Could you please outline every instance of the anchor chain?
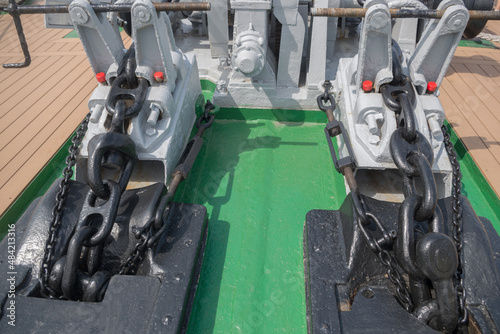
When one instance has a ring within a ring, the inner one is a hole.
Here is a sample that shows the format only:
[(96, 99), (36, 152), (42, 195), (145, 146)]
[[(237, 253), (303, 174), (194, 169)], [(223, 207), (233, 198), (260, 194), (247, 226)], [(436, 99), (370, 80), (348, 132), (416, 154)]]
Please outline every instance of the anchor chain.
[(209, 112), (216, 107), (207, 99), (203, 114), (197, 119), (196, 124), (198, 130), (195, 136), (190, 140), (182, 154), (178, 164), (171, 175), (172, 179), (165, 196), (161, 199), (157, 209), (155, 217), (150, 220), (141, 228), (134, 228), (134, 237), (139, 240), (128, 258), (120, 265), (119, 272), (120, 275), (134, 274), (138, 268), (138, 264), (142, 259), (146, 250), (154, 246), (159, 240), (161, 236), (169, 227), (169, 221), (170, 207), (177, 190), (180, 183), (186, 179), (201, 149), (203, 142), (202, 137), (206, 129), (211, 127), (215, 118), (214, 114)]
[[(423, 134), (417, 131), (416, 108), (416, 94), (409, 78), (401, 74), (401, 58), (397, 56), (397, 44), (393, 43), (393, 66), (394, 78), (392, 82), (384, 85), (380, 88), (386, 106), (395, 112), (398, 128), (392, 135), (390, 141), (390, 151), (394, 162), (402, 176), (404, 187), (404, 200), (399, 209), (398, 234), (394, 249), (395, 256), (400, 266), (408, 273), (415, 305), (414, 315), (435, 329), (446, 332), (452, 332), (458, 324), (458, 306), (453, 279), (457, 272), (458, 260), (455, 242), (444, 233), (444, 223), (441, 211), (437, 203), (437, 188), (432, 169), (434, 155), (432, 147)], [(422, 196), (418, 195), (415, 183), (417, 179), (421, 185)], [(432, 296), (431, 289), (435, 292)]]
[(42, 296), (50, 298), (56, 298), (56, 292), (48, 286), (48, 281), (52, 266), (53, 255), (57, 241), (57, 236), (61, 223), (62, 210), (64, 205), (69, 188), (69, 182), (73, 175), (73, 168), (76, 163), (76, 156), (79, 147), (87, 130), (88, 124), (90, 117), (90, 113), (88, 113), (79, 126), (75, 134), (71, 140), (72, 144), (68, 150), (69, 154), (65, 160), (66, 166), (63, 171), (63, 177), (59, 184), (59, 190), (56, 196), (56, 203), (52, 211), (52, 219), (50, 224), (49, 235), (44, 248), (44, 255), (42, 261), (40, 273), (40, 278), (41, 292)]
[(465, 307), (466, 301), (466, 292), (464, 284), (464, 274), (462, 264), (463, 233), (462, 215), (461, 192), (461, 181), (462, 175), (460, 169), (460, 165), (457, 156), (450, 138), (450, 135), (447, 131), (447, 127), (443, 124), (442, 129), (444, 137), (443, 141), (453, 170), (452, 191), (452, 196), (453, 200), (452, 204), (453, 214), (452, 218), (453, 228), (453, 238), (455, 242), (458, 255), (458, 264), (455, 278), (457, 285), (457, 291), (459, 303), (459, 325), (466, 327), (467, 325), (469, 316), (467, 308)]
[[(61, 189), (56, 199), (53, 222), (42, 262), (41, 277), (41, 295), (51, 298), (88, 301), (92, 302), (101, 301), (112, 274), (105, 270), (98, 270), (104, 243), (112, 231), (121, 197), (130, 179), (137, 156), (134, 142), (125, 133), (125, 119), (133, 117), (138, 113), (144, 100), (146, 85), (141, 84), (141, 80), (135, 77), (135, 53), (133, 45), (128, 51), (124, 68), (114, 82), (119, 82), (118, 92), (108, 95), (107, 111), (112, 117), (107, 132), (95, 136), (88, 142), (88, 184), (90, 188), (87, 193), (77, 222), (67, 245), (67, 253), (54, 260), (54, 248), (61, 225), (61, 214), (69, 187), (69, 180), (73, 174), (72, 169), (76, 161), (75, 155), (84, 135), (90, 116), (89, 114), (77, 133), (70, 151), (70, 155), (67, 160), (68, 166), (65, 170)], [(101, 170), (104, 165), (118, 167), (120, 174), (117, 182), (102, 178)], [(135, 101), (130, 108), (119, 95)], [(65, 245), (58, 245), (62, 249)], [(113, 108), (108, 108), (112, 103)]]
[[(329, 91), (331, 84), (328, 80), (324, 82), (324, 93), (318, 96), (317, 101), (319, 109), (325, 112), (329, 122), (325, 128), (325, 133), (335, 167), (338, 172), (343, 174), (351, 191), (351, 197), (353, 205), (357, 218), (356, 222), (367, 245), (370, 249), (380, 260), (387, 270), (387, 275), (389, 279), (396, 287), (396, 298), (401, 305), (409, 312), (413, 311), (414, 306), (412, 300), (411, 294), (400, 272), (401, 270), (393, 256), (386, 248), (392, 245), (396, 235), (396, 231), (387, 231), (378, 218), (371, 212), (367, 208), (358, 190), (358, 186), (353, 173), (355, 163), (349, 139), (345, 134), (345, 130), (342, 122), (335, 120), (333, 113), (336, 106), (334, 97)], [(349, 155), (340, 159), (338, 158), (331, 138), (343, 134), (343, 139)], [(379, 239), (373, 236), (376, 230), (383, 236)], [(375, 226), (372, 233), (368, 232), (367, 227), (371, 225)], [(329, 106), (324, 103), (330, 102)]]

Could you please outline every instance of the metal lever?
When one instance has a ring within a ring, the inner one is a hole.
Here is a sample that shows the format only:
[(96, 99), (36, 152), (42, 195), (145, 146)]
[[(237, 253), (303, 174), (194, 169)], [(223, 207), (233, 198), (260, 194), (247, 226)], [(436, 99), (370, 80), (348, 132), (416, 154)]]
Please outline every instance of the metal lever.
[(17, 4), (16, 4), (15, 0), (10, 0), (10, 4), (7, 8), (7, 12), (11, 15), (14, 21), (16, 29), (21, 46), (25, 59), (24, 63), (13, 63), (3, 64), (3, 68), (23, 68), (29, 66), (31, 63), (31, 57), (29, 53), (28, 47), (25, 36), (23, 31), (23, 27), (21, 22), (20, 15)]

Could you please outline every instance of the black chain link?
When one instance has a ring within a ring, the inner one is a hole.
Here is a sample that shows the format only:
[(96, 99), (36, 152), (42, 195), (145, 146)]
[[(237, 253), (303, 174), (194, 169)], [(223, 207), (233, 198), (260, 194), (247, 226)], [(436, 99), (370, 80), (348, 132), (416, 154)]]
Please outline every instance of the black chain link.
[(75, 135), (71, 140), (72, 144), (68, 150), (69, 154), (65, 160), (66, 166), (63, 171), (63, 177), (59, 184), (59, 190), (56, 196), (56, 203), (52, 211), (52, 218), (49, 229), (50, 233), (44, 248), (44, 255), (42, 261), (40, 272), (41, 295), (50, 298), (57, 298), (57, 294), (53, 289), (49, 287), (48, 282), (51, 270), (55, 247), (57, 240), (57, 235), (61, 225), (62, 212), (68, 191), (70, 182), (73, 175), (73, 168), (76, 163), (76, 156), (79, 147), (87, 130), (88, 124), (90, 117), (90, 113), (88, 113), (78, 128)]
[[(147, 248), (148, 242), (152, 235), (152, 229), (151, 229), (153, 221), (149, 221), (143, 229), (137, 230), (136, 239), (141, 239), (134, 247), (133, 251), (125, 261), (120, 265), (118, 274), (121, 275), (134, 274), (137, 268), (137, 264), (141, 261)], [(150, 226), (147, 228), (145, 227)]]
[(458, 265), (456, 275), (457, 291), (459, 303), (459, 310), (460, 314), (459, 321), (459, 325), (466, 326), (468, 322), (469, 315), (466, 306), (466, 292), (464, 284), (464, 274), (462, 264), (463, 233), (462, 216), (461, 191), (461, 182), (462, 174), (460, 170), (460, 165), (446, 126), (444, 124), (441, 128), (444, 136), (443, 142), (453, 169), (452, 192), (452, 205), (453, 213), (452, 217), (453, 229), (453, 238), (456, 245), (458, 256)]
[[(404, 307), (407, 312), (413, 312), (414, 306), (410, 292), (403, 277), (400, 273), (399, 267), (393, 255), (386, 250), (382, 248), (384, 242), (389, 243), (386, 239), (378, 240), (371, 235), (365, 228), (363, 225), (368, 224), (370, 219), (375, 221), (377, 227), (381, 230), (382, 234), (387, 234), (387, 233), (382, 225), (374, 215), (365, 209), (365, 208), (362, 204), (360, 210), (359, 208), (355, 211), (362, 210), (363, 214), (358, 216), (357, 223), (368, 246), (372, 251), (380, 260), (387, 270), (387, 275), (389, 279), (396, 287), (396, 291), (397, 293), (396, 298), (400, 304)], [(396, 235), (395, 231), (390, 232), (390, 238), (393, 239)], [(367, 218), (366, 222), (361, 221), (363, 216)], [(358, 197), (359, 203), (363, 203), (355, 193), (352, 195)]]
[(377, 255), (380, 260), (387, 270), (387, 274), (389, 279), (392, 283), (396, 285), (397, 299), (407, 312), (413, 312), (414, 306), (410, 292), (406, 285), (405, 281), (399, 271), (399, 267), (396, 262), (393, 256), (387, 251), (381, 248), (378, 242), (375, 239), (375, 244), (377, 248)]
[(203, 113), (195, 123), (198, 128), (198, 132), (188, 144), (180, 159), (178, 166), (174, 169), (171, 182), (167, 193), (161, 200), (157, 210), (157, 215), (142, 227), (134, 230), (135, 237), (139, 240), (135, 245), (131, 254), (119, 267), (119, 274), (122, 275), (134, 274), (143, 258), (146, 250), (154, 246), (159, 240), (159, 239), (168, 228), (168, 216), (170, 212), (170, 207), (179, 184), (186, 179), (188, 174), (201, 147), (203, 134), (206, 129), (212, 126), (215, 116), (210, 111), (215, 109), (215, 106), (207, 99)]
[[(401, 76), (401, 80), (396, 80), (381, 87), (381, 92), (387, 107), (395, 111), (398, 129), (391, 135), (390, 144), (391, 155), (395, 164), (403, 177), (404, 185), (403, 191), (405, 198), (400, 208), (398, 226), (399, 234), (396, 244), (396, 251), (395, 256), (399, 265), (410, 275), (410, 280), (422, 277), (429, 279), (433, 285), (435, 296), (432, 298), (447, 305), (433, 312), (437, 322), (430, 326), (435, 329), (447, 331), (453, 331), (456, 327), (459, 320), (461, 306), (456, 303), (460, 298), (456, 300), (446, 298), (454, 290), (452, 282), (456, 270), (462, 272), (456, 267), (457, 263), (453, 263), (455, 248), (461, 248), (461, 243), (457, 242), (458, 237), (454, 235), (455, 243), (444, 233), (444, 224), (441, 211), (437, 205), (437, 189), (432, 167), (434, 159), (434, 152), (429, 142), (421, 132), (417, 131), (417, 121), (415, 112), (416, 102), (414, 89), (413, 85), (408, 77)], [(449, 261), (454, 267), (450, 267), (450, 271), (443, 272), (429, 264), (430, 258), (439, 252), (442, 261)], [(415, 241), (415, 227), (417, 222), (427, 222), (429, 231), (420, 238), (417, 245)], [(456, 205), (454, 200), (454, 222), (461, 214), (461, 207)], [(393, 62), (393, 69), (394, 77), (401, 69), (401, 64)], [(422, 196), (416, 195), (415, 180), (421, 185)], [(445, 280), (449, 284), (438, 286), (434, 285), (436, 280)], [(433, 245), (433, 251), (428, 253), (423, 245)], [(461, 224), (457, 221), (456, 226), (457, 234), (461, 233)], [(454, 190), (456, 186), (456, 174), (454, 165)], [(415, 300), (418, 309), (421, 305), (420, 300)]]
[[(351, 169), (355, 166), (351, 145), (346, 135), (344, 138), (344, 142), (350, 155), (339, 160), (336, 156), (330, 137), (341, 135), (345, 131), (342, 122), (336, 121), (333, 115), (333, 110), (336, 108), (334, 96), (329, 92), (331, 87), (330, 81), (325, 81), (323, 85), (325, 91), (317, 97), (318, 108), (326, 113), (329, 121), (325, 130), (333, 161), (337, 171), (342, 173), (345, 177), (350, 187), (353, 206), (356, 213), (358, 226), (368, 247), (380, 260), (387, 270), (387, 275), (389, 279), (396, 287), (396, 298), (401, 305), (409, 312), (413, 311), (414, 306), (410, 292), (403, 277), (402, 276), (398, 265), (392, 254), (383, 248), (384, 245), (391, 245), (396, 235), (395, 231), (388, 232), (377, 217), (366, 209), (363, 201), (358, 192), (357, 185)], [(375, 232), (378, 228), (384, 238), (378, 240), (364, 227), (371, 222), (375, 222)], [(330, 100), (330, 105), (324, 105)], [(334, 122), (335, 126), (328, 126)]]

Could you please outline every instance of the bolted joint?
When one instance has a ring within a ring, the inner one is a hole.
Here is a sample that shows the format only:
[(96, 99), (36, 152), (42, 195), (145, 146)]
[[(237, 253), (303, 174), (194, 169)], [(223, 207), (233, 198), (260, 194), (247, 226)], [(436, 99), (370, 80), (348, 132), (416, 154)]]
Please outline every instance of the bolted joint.
[(266, 50), (264, 47), (264, 40), (260, 33), (251, 29), (250, 29), (241, 33), (237, 36), (236, 43), (237, 48), (233, 52), (231, 63), (234, 70), (239, 72), (246, 77), (253, 77), (259, 74), (265, 66)]

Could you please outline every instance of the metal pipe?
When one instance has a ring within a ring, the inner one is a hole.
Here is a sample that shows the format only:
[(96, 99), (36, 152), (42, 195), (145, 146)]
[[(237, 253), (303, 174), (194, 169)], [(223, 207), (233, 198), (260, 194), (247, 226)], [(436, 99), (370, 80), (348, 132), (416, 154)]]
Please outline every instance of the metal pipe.
[[(311, 16), (345, 17), (360, 18), (364, 18), (366, 13), (367, 9), (353, 8), (311, 8)], [(392, 18), (405, 18), (440, 19), (444, 14), (446, 10), (435, 10), (427, 9), (429, 10), (415, 9), (389, 9)], [(469, 20), (500, 20), (500, 11), (487, 11), (469, 10)]]
[[(210, 10), (210, 2), (189, 3), (183, 2), (171, 2), (167, 3), (152, 3), (157, 11), (206, 11)], [(42, 5), (38, 6), (18, 6), (19, 14), (47, 14), (68, 13), (69, 5)], [(91, 6), (95, 12), (130, 12), (132, 4), (115, 4), (111, 5), (101, 4), (92, 4)], [(8, 7), (0, 8), (0, 10), (9, 13), (11, 12), (11, 6)]]

